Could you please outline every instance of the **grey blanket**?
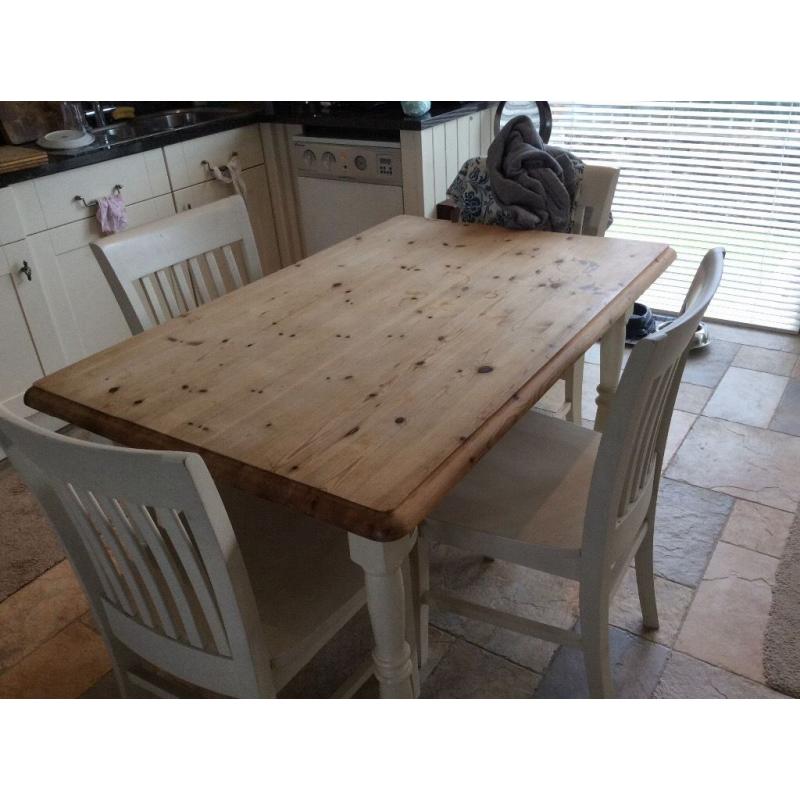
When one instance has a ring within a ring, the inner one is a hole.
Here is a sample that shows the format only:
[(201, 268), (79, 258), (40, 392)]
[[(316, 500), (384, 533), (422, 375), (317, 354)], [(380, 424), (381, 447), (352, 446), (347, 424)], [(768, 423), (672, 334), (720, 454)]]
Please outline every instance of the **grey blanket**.
[(583, 162), (568, 151), (543, 143), (530, 118), (521, 115), (510, 120), (498, 134), (488, 149), (487, 166), (490, 182), (496, 201), (504, 213), (505, 225), (510, 228), (543, 230), (566, 232), (571, 228), (573, 208), (582, 176)]

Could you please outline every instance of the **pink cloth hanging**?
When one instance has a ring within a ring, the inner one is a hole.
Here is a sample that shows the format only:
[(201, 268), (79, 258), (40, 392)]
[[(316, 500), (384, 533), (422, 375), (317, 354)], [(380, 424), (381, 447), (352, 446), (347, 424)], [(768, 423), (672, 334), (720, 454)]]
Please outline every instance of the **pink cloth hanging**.
[(118, 232), (125, 229), (127, 225), (127, 215), (124, 201), (119, 191), (115, 191), (112, 195), (98, 199), (98, 206), (96, 216), (101, 228), (102, 234), (109, 234)]

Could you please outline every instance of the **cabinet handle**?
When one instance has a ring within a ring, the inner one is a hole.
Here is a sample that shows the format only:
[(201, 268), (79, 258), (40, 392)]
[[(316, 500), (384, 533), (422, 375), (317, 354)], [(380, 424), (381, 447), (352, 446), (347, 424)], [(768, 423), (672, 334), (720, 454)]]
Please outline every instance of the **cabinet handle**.
[(27, 277), (28, 281), (32, 281), (32, 272), (31, 268), (28, 264), (27, 261), (23, 261), (23, 266), (19, 270), (19, 272)]

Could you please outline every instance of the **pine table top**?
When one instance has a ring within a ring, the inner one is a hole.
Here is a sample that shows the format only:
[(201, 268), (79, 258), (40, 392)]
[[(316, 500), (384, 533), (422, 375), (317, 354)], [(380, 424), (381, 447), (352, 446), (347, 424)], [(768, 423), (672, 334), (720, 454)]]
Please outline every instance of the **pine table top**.
[(547, 391), (565, 369), (603, 335), (676, 256), (665, 244), (450, 223), (401, 215), (195, 310), (38, 380), (25, 396), (27, 404), (128, 446), (200, 452), (215, 477), (370, 538), (391, 539), (408, 534), (490, 446)]

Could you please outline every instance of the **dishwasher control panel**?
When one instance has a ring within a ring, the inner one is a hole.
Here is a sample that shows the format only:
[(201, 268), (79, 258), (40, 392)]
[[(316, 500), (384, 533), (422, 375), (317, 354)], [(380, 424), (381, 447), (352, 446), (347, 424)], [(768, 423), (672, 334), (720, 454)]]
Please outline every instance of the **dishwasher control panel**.
[(402, 170), (400, 144), (393, 142), (381, 142), (298, 136), (293, 138), (293, 156), (294, 168), (297, 175), (306, 177), (325, 178), (391, 185), (402, 185)]

